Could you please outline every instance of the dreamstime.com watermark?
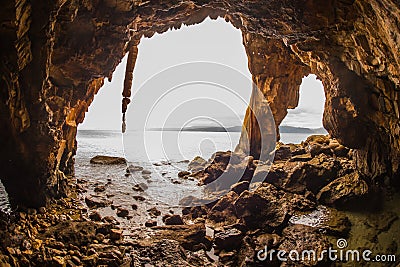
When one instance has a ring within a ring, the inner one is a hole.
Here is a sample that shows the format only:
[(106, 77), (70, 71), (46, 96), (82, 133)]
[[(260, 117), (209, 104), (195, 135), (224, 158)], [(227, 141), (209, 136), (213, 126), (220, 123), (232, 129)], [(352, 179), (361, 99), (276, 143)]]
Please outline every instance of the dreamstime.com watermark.
[(286, 261), (298, 262), (311, 261), (317, 262), (318, 261), (333, 261), (348, 262), (352, 261), (359, 262), (363, 261), (368, 262), (396, 262), (396, 255), (390, 254), (378, 254), (374, 255), (372, 251), (368, 249), (360, 250), (356, 250), (346, 249), (347, 245), (347, 241), (344, 239), (337, 239), (337, 250), (332, 247), (320, 251), (312, 250), (314, 249), (301, 251), (293, 250), (288, 251), (282, 250), (268, 249), (267, 246), (257, 252), (257, 259), (261, 261), (273, 261), (275, 258), (279, 261), (285, 262)]

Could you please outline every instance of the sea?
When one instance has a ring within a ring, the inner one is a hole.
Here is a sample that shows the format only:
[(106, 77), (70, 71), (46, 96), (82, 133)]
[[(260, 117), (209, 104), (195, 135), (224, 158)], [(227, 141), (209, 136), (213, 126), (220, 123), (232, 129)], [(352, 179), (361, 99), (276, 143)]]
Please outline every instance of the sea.
[[(186, 170), (188, 162), (197, 156), (208, 159), (217, 151), (221, 151), (234, 150), (240, 138), (240, 132), (196, 132), (186, 131), (180, 132), (162, 131), (147, 131), (144, 135), (140, 132), (131, 131), (123, 134), (119, 131), (105, 130), (79, 130), (77, 136), (78, 149), (75, 158), (75, 174), (77, 178), (90, 179), (95, 176), (104, 175), (105, 170), (109, 176), (121, 175), (121, 170), (111, 166), (106, 169), (95, 166), (89, 163), (91, 158), (97, 155), (103, 155), (123, 157), (127, 158), (130, 164), (152, 170), (161, 173), (165, 179), (161, 180), (156, 179), (157, 183), (153, 183), (148, 190), (153, 195), (160, 198), (164, 202), (172, 202), (177, 199), (181, 198), (195, 187), (195, 182), (188, 181), (184, 184), (176, 185), (171, 188), (169, 179), (174, 179), (179, 171)], [(299, 143), (304, 140), (310, 135), (307, 133), (281, 133), (281, 141), (284, 143)], [(0, 209), (6, 212), (11, 210), (6, 191), (2, 183), (0, 181)], [(136, 183), (140, 182), (141, 177), (136, 177), (136, 179), (132, 179), (132, 184), (128, 181), (120, 186), (131, 186)], [(167, 195), (169, 199), (165, 199)]]

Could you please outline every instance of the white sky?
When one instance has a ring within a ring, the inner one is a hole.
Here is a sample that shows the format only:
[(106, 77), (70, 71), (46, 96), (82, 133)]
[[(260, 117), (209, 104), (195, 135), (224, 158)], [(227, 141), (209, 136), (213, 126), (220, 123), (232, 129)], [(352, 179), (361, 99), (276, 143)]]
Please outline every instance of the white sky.
[[(175, 127), (187, 123), (190, 117), (202, 115), (209, 117), (227, 126), (240, 125), (240, 121), (244, 116), (246, 105), (235, 93), (248, 100), (251, 89), (250, 85), (251, 77), (247, 65), (247, 57), (242, 42), (241, 32), (221, 18), (217, 20), (206, 19), (202, 24), (190, 26), (184, 26), (179, 30), (171, 30), (165, 33), (142, 39), (138, 48), (139, 52), (134, 72), (134, 77), (132, 89), (133, 96), (132, 101), (128, 108), (127, 119), (128, 129), (132, 129), (146, 118), (147, 114), (143, 110), (152, 106), (157, 99), (170, 88), (163, 88), (163, 83), (158, 83), (156, 87), (148, 88), (151, 83), (145, 82), (152, 76), (169, 67), (186, 62), (201, 61), (215, 62), (229, 66), (243, 73), (231, 75), (231, 82), (240, 85), (240, 89), (229, 92), (224, 92), (213, 86), (201, 85), (186, 86), (184, 90), (167, 94), (168, 98), (163, 98), (153, 112), (149, 127), (163, 127), (163, 122), (167, 121), (166, 127)], [(111, 130), (121, 130), (121, 97), (126, 61), (125, 57), (114, 73), (112, 83), (106, 81), (91, 105), (84, 122), (78, 129)], [(281, 125), (316, 128), (322, 127), (322, 113), (325, 99), (321, 83), (315, 79), (315, 75), (311, 75), (304, 79), (300, 90), (300, 104), (295, 110), (291, 110)], [(204, 120), (198, 119), (192, 124), (209, 124), (211, 120)], [(182, 78), (174, 76), (176, 72), (172, 71), (170, 80)], [(249, 84), (243, 84), (243, 77), (247, 77)], [(208, 69), (199, 71), (206, 73), (213, 70)], [(165, 114), (169, 114), (168, 118), (162, 118)], [(220, 73), (214, 73), (216, 77)]]

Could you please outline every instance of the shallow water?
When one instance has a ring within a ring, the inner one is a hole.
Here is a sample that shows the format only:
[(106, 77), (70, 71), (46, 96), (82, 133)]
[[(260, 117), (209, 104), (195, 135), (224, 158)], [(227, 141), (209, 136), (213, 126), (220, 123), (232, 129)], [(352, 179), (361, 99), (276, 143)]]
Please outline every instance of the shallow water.
[[(128, 160), (145, 168), (153, 169), (153, 173), (161, 174), (167, 171), (166, 175), (158, 175), (154, 184), (159, 186), (150, 186), (151, 195), (158, 195), (162, 200), (167, 196), (171, 199), (179, 198), (179, 193), (176, 192), (176, 184), (173, 190), (166, 191), (165, 188), (169, 188), (170, 180), (176, 177), (177, 173), (181, 170), (186, 169), (187, 164), (180, 161), (184, 160), (190, 160), (199, 155), (207, 159), (216, 151), (220, 151), (233, 150), (238, 142), (241, 133), (235, 132), (228, 133), (214, 132), (181, 132), (179, 135), (172, 132), (166, 132), (162, 135), (158, 132), (148, 132), (146, 136), (146, 142), (148, 150), (146, 153), (141, 153), (135, 148), (143, 142), (138, 133), (133, 132), (126, 136), (127, 143), (132, 145), (133, 149), (124, 150), (123, 137), (122, 133), (117, 131), (79, 130), (77, 136), (78, 148), (76, 158), (76, 177), (88, 179), (99, 176), (116, 177), (124, 176), (125, 168), (121, 168), (113, 166), (95, 166), (89, 163), (90, 158), (99, 155), (119, 156), (124, 157), (124, 153), (128, 154)], [(281, 141), (285, 143), (299, 143), (307, 138), (309, 134), (287, 133), (281, 133)], [(10, 207), (7, 194), (1, 182), (0, 183), (0, 210), (9, 211)], [(124, 182), (120, 181), (120, 188), (129, 187), (136, 183), (144, 182), (141, 175), (134, 175), (131, 179)], [(188, 185), (181, 186), (181, 193), (187, 190), (193, 189), (193, 184), (188, 181)], [(150, 164), (169, 160), (171, 164), (158, 166)]]
[[(75, 169), (77, 178), (84, 178), (90, 181), (94, 177), (107, 175), (111, 179), (118, 179), (119, 187), (114, 190), (130, 190), (136, 184), (145, 184), (147, 196), (161, 203), (165, 203), (171, 206), (178, 206), (180, 200), (188, 196), (202, 197), (204, 192), (197, 186), (197, 181), (178, 178), (178, 173), (183, 170), (187, 170), (188, 161), (199, 155), (207, 159), (216, 151), (220, 150), (225, 151), (234, 149), (241, 133), (235, 132), (231, 133), (211, 132), (167, 132), (149, 131), (144, 135), (139, 132), (129, 132), (124, 135), (118, 132), (110, 131), (79, 131), (77, 136), (78, 146)], [(142, 167), (146, 170), (151, 171), (150, 178), (144, 176), (139, 172), (134, 172), (128, 178), (124, 176), (126, 166), (98, 166), (89, 163), (90, 158), (98, 154), (125, 157), (132, 165)]]

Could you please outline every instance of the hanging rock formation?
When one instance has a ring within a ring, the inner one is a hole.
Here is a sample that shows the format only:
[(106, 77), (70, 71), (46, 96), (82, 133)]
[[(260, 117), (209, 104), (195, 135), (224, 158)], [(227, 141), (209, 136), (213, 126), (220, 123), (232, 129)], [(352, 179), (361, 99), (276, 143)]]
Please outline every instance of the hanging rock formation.
[[(330, 0), (321, 2), (316, 0), (254, 1), (165, 1), (161, 2), (120, 0), (114, 1), (48, 1), (5, 0), (0, 11), (1, 22), (0, 67), (0, 113), (1, 179), (14, 203), (35, 206), (44, 205), (49, 199), (65, 194), (68, 188), (66, 175), (73, 174), (73, 158), (77, 145), (75, 140), (77, 125), (83, 121), (87, 109), (106, 78), (111, 79), (114, 70), (126, 52), (134, 53), (141, 36), (151, 36), (182, 25), (199, 23), (208, 16), (215, 18), (220, 16), (242, 30), (244, 43), (249, 59), (249, 67), (255, 83), (261, 89), (269, 103), (277, 126), (286, 115), (287, 109), (296, 107), (298, 100), (298, 89), (303, 75), (314, 72), (323, 83), (326, 96), (324, 127), (341, 143), (354, 149), (359, 171), (370, 178), (380, 180), (388, 176), (398, 183), (400, 156), (399, 92), (400, 88), (400, 3), (394, 0)], [(250, 118), (250, 111), (243, 125), (248, 129), (257, 128)], [(255, 129), (249, 143), (256, 145), (259, 135)], [(125, 88), (123, 101), (129, 102), (129, 88)], [(129, 87), (130, 76), (134, 64), (128, 69), (127, 86)]]

